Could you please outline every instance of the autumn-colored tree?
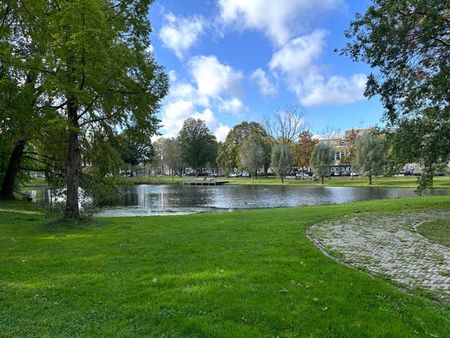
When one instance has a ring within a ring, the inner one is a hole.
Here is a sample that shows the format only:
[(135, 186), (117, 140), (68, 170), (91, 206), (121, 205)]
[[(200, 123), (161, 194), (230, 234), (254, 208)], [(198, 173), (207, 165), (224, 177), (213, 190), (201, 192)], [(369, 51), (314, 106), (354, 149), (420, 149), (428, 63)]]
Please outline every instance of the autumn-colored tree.
[(344, 164), (350, 164), (356, 153), (356, 144), (358, 139), (361, 135), (360, 131), (356, 129), (350, 129), (352, 130), (348, 130), (345, 132), (344, 141), (345, 145), (344, 146), (344, 150), (343, 155), (341, 158), (341, 163)]
[(315, 146), (318, 142), (318, 140), (313, 138), (312, 132), (308, 131), (302, 131), (299, 135), (299, 139), (297, 143), (295, 143), (293, 151), (294, 163), (300, 168), (304, 170), (309, 166), (311, 155), (313, 151)]

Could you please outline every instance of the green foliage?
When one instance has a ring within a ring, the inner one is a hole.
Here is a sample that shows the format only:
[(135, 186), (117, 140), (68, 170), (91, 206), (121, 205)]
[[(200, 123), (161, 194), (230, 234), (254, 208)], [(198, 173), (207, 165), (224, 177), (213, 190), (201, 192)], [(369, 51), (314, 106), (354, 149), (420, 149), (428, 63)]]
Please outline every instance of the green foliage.
[(154, 148), (151, 142), (150, 138), (147, 137), (146, 133), (140, 133), (139, 130), (131, 129), (127, 129), (119, 135), (119, 142), (120, 154), (122, 161), (126, 164), (133, 166), (140, 164), (145, 164), (149, 162), (153, 159), (155, 153)]
[(182, 151), (182, 155), (185, 162), (198, 172), (200, 170), (208, 163), (215, 163), (216, 157), (217, 159), (218, 145), (215, 136), (210, 131), (203, 120), (191, 118), (184, 121), (182, 129), (180, 131), (177, 139), (180, 145)]
[[(391, 126), (396, 126), (406, 144), (412, 137), (417, 145), (413, 150), (407, 143), (401, 151), (403, 157), (414, 157), (422, 166), (424, 175), (419, 182), (421, 188), (432, 185), (433, 164), (448, 161), (450, 156), (450, 110), (449, 103), (450, 83), (448, 79), (450, 75), (450, 42), (449, 38), (450, 16), (450, 7), (448, 1), (410, 0), (391, 1), (387, 0), (375, 0), (364, 15), (357, 15), (346, 35), (351, 40), (344, 52), (355, 60), (367, 62), (379, 72), (369, 75), (366, 91), (367, 96), (380, 95), (386, 111), (386, 117)], [(419, 133), (412, 135), (406, 135), (412, 128)], [(410, 150), (412, 155), (405, 155)], [(424, 128), (420, 127), (423, 122)]]
[(176, 138), (160, 138), (154, 143), (155, 153), (154, 159), (152, 162), (152, 166), (161, 168), (167, 167), (172, 175), (173, 177), (177, 172), (181, 173), (183, 168), (184, 163), (181, 145)]
[(275, 144), (272, 149), (271, 160), (271, 166), (275, 171), (280, 178), (282, 183), (287, 170), (289, 169), (292, 164), (292, 156), (288, 144)]
[(264, 153), (264, 167), (266, 172), (269, 167), (270, 161), (272, 140), (262, 125), (256, 122), (242, 122), (232, 128), (228, 134), (224, 143), (220, 147), (217, 161), (220, 166), (227, 170), (232, 170), (240, 167), (239, 149), (245, 140), (249, 140), (259, 144), (262, 146)]
[(360, 172), (360, 173), (369, 177), (369, 184), (372, 184), (372, 176), (377, 175), (382, 173), (385, 167), (386, 161), (386, 145), (385, 136), (375, 130), (371, 130), (359, 138), (356, 143), (356, 155), (353, 159), (352, 164), (356, 170)]
[(313, 168), (315, 175), (319, 176), (323, 185), (323, 178), (328, 175), (330, 170), (330, 167), (334, 159), (334, 149), (328, 144), (323, 142), (319, 142), (314, 148), (311, 154), (310, 162), (310, 166)]
[[(0, 93), (3, 97), (4, 79), (15, 80), (9, 87), (16, 88), (17, 95), (10, 95), (11, 106), (16, 107), (18, 113), (11, 128), (15, 133), (20, 132), (27, 140), (34, 137), (34, 133), (22, 132), (21, 121), (26, 121), (32, 130), (42, 130), (35, 121), (45, 121), (45, 126), (56, 118), (65, 121), (66, 154), (61, 174), (66, 175), (68, 196), (67, 205), (71, 217), (78, 217), (78, 184), (83, 174), (80, 164), (97, 163), (98, 170), (90, 171), (102, 175), (115, 170), (116, 161), (114, 153), (105, 140), (112, 140), (120, 130), (132, 128), (148, 138), (155, 134), (159, 124), (156, 114), (161, 100), (168, 92), (168, 80), (163, 68), (156, 63), (151, 52), (149, 36), (151, 28), (147, 15), (151, 1), (78, 0), (50, 3), (45, 0), (26, 0), (18, 2), (12, 1), (0, 6), (3, 20), (1, 26), (0, 55), (1, 69), (7, 69), (7, 75), (0, 74)], [(100, 147), (97, 156), (90, 156), (95, 145)], [(45, 153), (54, 160), (61, 160), (60, 155)], [(47, 127), (53, 129), (46, 134), (54, 133), (52, 122)], [(102, 162), (100, 155), (106, 155)], [(112, 163), (112, 168), (105, 168)]]
[(448, 208), (449, 197), (428, 198), (402, 200), (372, 201), (341, 205), (215, 213), (185, 216), (118, 218), (103, 218), (102, 224), (86, 223), (76, 226), (45, 227), (54, 218), (32, 205), (14, 203), (0, 204), (0, 264), (2, 271), (0, 282), (0, 331), (5, 337), (39, 336), (97, 336), (158, 337), (162, 335), (178, 337), (299, 337), (303, 336), (330, 337), (359, 337), (448, 336), (448, 306), (397, 289), (381, 278), (370, 276), (337, 263), (312, 246), (304, 232), (311, 224), (353, 213), (368, 211), (377, 213), (403, 210)]
[(265, 158), (265, 154), (263, 146), (256, 142), (249, 140), (245, 140), (241, 145), (239, 151), (240, 163), (240, 167), (250, 173), (252, 177), (257, 176), (257, 170), (264, 166)]

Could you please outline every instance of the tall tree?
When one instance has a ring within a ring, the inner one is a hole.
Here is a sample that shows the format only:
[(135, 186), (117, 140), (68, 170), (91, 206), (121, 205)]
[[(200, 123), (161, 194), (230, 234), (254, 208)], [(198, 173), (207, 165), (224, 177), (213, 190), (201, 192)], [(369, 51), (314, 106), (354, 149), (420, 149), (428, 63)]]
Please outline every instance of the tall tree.
[(249, 172), (253, 181), (254, 178), (257, 178), (257, 170), (264, 166), (265, 156), (264, 150), (262, 145), (256, 142), (249, 140), (245, 140), (242, 144), (239, 151), (240, 163), (240, 167)]
[(259, 144), (262, 146), (264, 154), (264, 169), (266, 173), (270, 165), (271, 157), (271, 148), (272, 140), (262, 125), (256, 122), (242, 122), (232, 128), (228, 134), (224, 143), (220, 146), (218, 158), (217, 160), (219, 165), (226, 169), (231, 170), (240, 167), (239, 149), (245, 140), (250, 140)]
[(44, 42), (29, 34), (34, 25), (39, 24), (39, 19), (25, 13), (23, 4), (13, 1), (8, 1), (0, 5), (0, 117), (8, 123), (0, 124), (0, 133), (5, 139), (3, 152), (8, 153), (0, 191), (0, 197), (7, 198), (13, 198), (13, 189), (16, 178), (23, 166), (22, 161), (26, 153), (27, 143), (35, 138), (40, 131), (44, 120), (42, 112), (38, 107), (43, 104), (38, 100), (42, 93), (40, 82), (41, 74), (41, 58), (40, 51)]
[(65, 217), (73, 219), (79, 219), (79, 193), (80, 179), (83, 174), (82, 163), (84, 148), (82, 143), (89, 141), (88, 134), (114, 132), (118, 126), (125, 128), (132, 127), (144, 133), (149, 137), (155, 133), (158, 123), (155, 113), (159, 107), (159, 103), (167, 91), (167, 77), (160, 66), (153, 59), (149, 37), (151, 29), (147, 14), (151, 1), (77, 0), (66, 2), (58, 2), (43, 0), (24, 0), (18, 2), (19, 14), (27, 17), (29, 22), (28, 33), (29, 40), (40, 42), (40, 68), (42, 76), (41, 81), (50, 105), (57, 106), (59, 115), (65, 119), (67, 127), (66, 185), (67, 195)]
[(319, 176), (321, 180), (321, 184), (325, 183), (324, 182), (324, 177), (328, 175), (330, 170), (330, 167), (334, 159), (335, 150), (327, 143), (321, 142), (315, 146), (311, 155), (310, 162), (310, 166), (314, 169), (315, 174)]
[(345, 35), (350, 41), (343, 52), (357, 61), (365, 61), (378, 71), (368, 77), (366, 96), (380, 95), (386, 111), (386, 115), (389, 126), (399, 128), (410, 127), (406, 120), (420, 121), (428, 126), (429, 133), (413, 135), (421, 138), (416, 160), (421, 163), (423, 176), (419, 182), (421, 187), (431, 186), (435, 163), (448, 161), (450, 154), (450, 111), (449, 102), (450, 84), (448, 80), (450, 76), (450, 7), (448, 1), (410, 0), (391, 1), (387, 0), (374, 0), (364, 15), (358, 14)]
[(275, 171), (280, 178), (282, 183), (284, 183), (284, 179), (286, 172), (292, 164), (292, 156), (288, 144), (275, 144), (272, 149), (271, 162), (271, 166)]
[(184, 161), (192, 167), (198, 175), (198, 172), (209, 162), (215, 162), (217, 155), (217, 142), (215, 136), (210, 131), (203, 120), (199, 119), (189, 118), (184, 121), (182, 129), (180, 131), (177, 139), (181, 147)]
[(294, 155), (294, 161), (296, 165), (304, 170), (309, 166), (310, 162), (311, 155), (313, 151), (315, 146), (318, 142), (318, 140), (313, 138), (312, 132), (308, 131), (302, 131), (299, 136), (297, 143), (295, 145), (293, 153)]
[(304, 123), (303, 114), (298, 106), (286, 106), (286, 107), (275, 112), (274, 116), (266, 117), (264, 120), (263, 124), (265, 128), (269, 134), (277, 143), (282, 144), (291, 144), (297, 141), (298, 138), (301, 131), (304, 127)]
[(358, 139), (356, 146), (357, 151), (352, 163), (357, 170), (364, 175), (368, 176), (369, 181), (369, 185), (372, 185), (372, 177), (383, 172), (384, 167), (386, 163), (386, 143), (383, 135), (381, 135), (377, 130), (373, 130), (368, 132)]

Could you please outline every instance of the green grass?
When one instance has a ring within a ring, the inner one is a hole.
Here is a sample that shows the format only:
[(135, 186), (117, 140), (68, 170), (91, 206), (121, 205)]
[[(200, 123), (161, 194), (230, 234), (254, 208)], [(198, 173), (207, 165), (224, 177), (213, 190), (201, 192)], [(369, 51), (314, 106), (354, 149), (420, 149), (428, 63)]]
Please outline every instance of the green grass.
[[(373, 187), (404, 187), (417, 188), (417, 177), (408, 176), (404, 177), (398, 176), (400, 177), (373, 177)], [(139, 177), (125, 178), (121, 181), (125, 183), (134, 184), (181, 184), (185, 181), (196, 179), (195, 177), (177, 177), (163, 176), (161, 177)], [(270, 177), (260, 177), (252, 181), (251, 178), (243, 177), (234, 178), (230, 177), (221, 177), (217, 180), (226, 180), (230, 184), (247, 185), (251, 184), (268, 185), (281, 185), (281, 182), (279, 178), (272, 176)], [(356, 177), (352, 178), (348, 177), (332, 177), (334, 178), (324, 180), (324, 186), (331, 186), (364, 187), (368, 186), (368, 179), (365, 177)], [(314, 181), (310, 179), (299, 180), (295, 179), (285, 179), (284, 184), (287, 185), (320, 185), (320, 182)], [(434, 177), (434, 188), (450, 188), (450, 176), (448, 177)]]
[(32, 205), (16, 202), (0, 203), (0, 336), (46, 336), (69, 337), (76, 336), (163, 337), (335, 337), (381, 336), (386, 337), (431, 336), (448, 337), (450, 333), (450, 307), (419, 295), (405, 293), (379, 277), (373, 278), (362, 272), (347, 268), (324, 256), (306, 238), (305, 229), (313, 223), (355, 212), (393, 212), (401, 210), (450, 208), (450, 197), (429, 197), (285, 209), (257, 210), (180, 216), (140, 218), (106, 218), (93, 224), (55, 226), (52, 216)]
[[(156, 177), (152, 176), (142, 176), (138, 177), (120, 178), (119, 181), (124, 184), (182, 184), (186, 181), (195, 180), (197, 177), (184, 177), (160, 176)], [(409, 176), (399, 176), (397, 177), (373, 177), (373, 187), (400, 187), (417, 188), (417, 177)], [(260, 177), (252, 181), (249, 177), (240, 177), (236, 178), (230, 177), (220, 177), (216, 180), (224, 180), (230, 182), (227, 184), (244, 185), (281, 185), (281, 180), (273, 175), (268, 177)], [(368, 187), (368, 178), (364, 177), (333, 177), (330, 179), (324, 179), (324, 186)], [(284, 185), (296, 185), (315, 186), (320, 185), (320, 182), (309, 179), (300, 180), (288, 178), (284, 180)], [(450, 176), (444, 177), (434, 177), (434, 188), (450, 188)], [(28, 187), (42, 187), (46, 182), (41, 180), (32, 180), (25, 185)]]
[(450, 220), (446, 219), (438, 219), (440, 220), (435, 220), (428, 222), (422, 223), (417, 229), (420, 234), (428, 238), (433, 241), (450, 247)]

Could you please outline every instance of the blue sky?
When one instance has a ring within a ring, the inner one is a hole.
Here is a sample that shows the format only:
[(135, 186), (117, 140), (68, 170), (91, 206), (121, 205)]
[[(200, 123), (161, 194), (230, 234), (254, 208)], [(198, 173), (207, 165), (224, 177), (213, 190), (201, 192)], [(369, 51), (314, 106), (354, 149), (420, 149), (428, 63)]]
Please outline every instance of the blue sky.
[(345, 130), (354, 127), (365, 127), (381, 124), (380, 120), (383, 110), (378, 98), (368, 99), (363, 96), (366, 75), (371, 71), (364, 63), (353, 63), (348, 57), (340, 55), (333, 50), (345, 46), (344, 32), (357, 11), (364, 13), (370, 1), (329, 0), (160, 0), (154, 2), (150, 11), (150, 18), (153, 26), (152, 41), (156, 60), (165, 67), (170, 77), (170, 92), (163, 103), (160, 116), (163, 126), (161, 133), (166, 136), (176, 136), (185, 118), (194, 117), (203, 119), (219, 140), (223, 140), (232, 126), (244, 121), (262, 121), (264, 117), (288, 106), (296, 106), (303, 112), (306, 125), (315, 135), (331, 129)]

